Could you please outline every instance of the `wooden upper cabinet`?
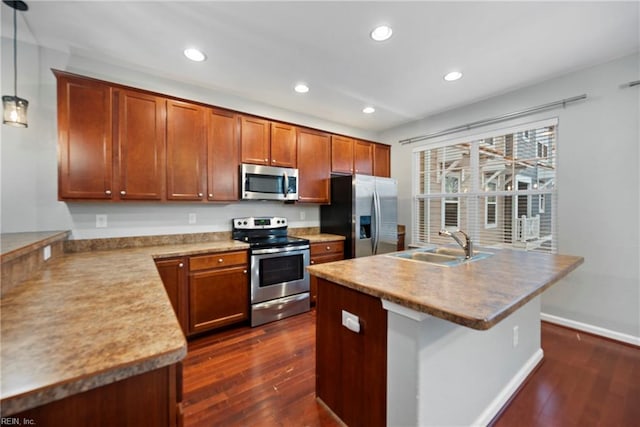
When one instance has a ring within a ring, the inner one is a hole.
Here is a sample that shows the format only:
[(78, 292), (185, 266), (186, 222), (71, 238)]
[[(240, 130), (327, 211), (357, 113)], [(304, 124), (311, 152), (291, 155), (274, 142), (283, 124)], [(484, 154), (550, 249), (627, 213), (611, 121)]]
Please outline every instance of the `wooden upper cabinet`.
[(242, 163), (248, 163), (265, 165), (269, 165), (270, 153), (270, 122), (267, 120), (246, 116), (241, 116), (241, 157)]
[(330, 198), (331, 153), (331, 139), (329, 134), (302, 128), (298, 128), (297, 146), (298, 156), (299, 182), (299, 202), (320, 203), (330, 203)]
[(332, 172), (336, 173), (353, 174), (354, 156), (354, 141), (350, 138), (337, 135), (331, 135), (331, 168)]
[(390, 177), (390, 151), (391, 147), (387, 145), (381, 144), (374, 144), (373, 158), (374, 174), (375, 176), (386, 177)]
[(115, 89), (115, 96), (117, 103), (117, 111), (116, 176), (115, 197), (128, 200), (162, 200), (165, 192), (165, 135), (166, 113), (166, 99), (140, 92)]
[(112, 199), (113, 193), (112, 168), (113, 164), (112, 113), (112, 89), (108, 85), (92, 80), (70, 76), (56, 71), (58, 99), (58, 142), (59, 146), (58, 181), (59, 199)]
[(354, 169), (356, 174), (373, 175), (373, 143), (362, 141), (356, 140), (354, 143)]
[(297, 168), (297, 142), (296, 127), (294, 126), (275, 122), (271, 122), (270, 163), (272, 166), (276, 166), (293, 168)]
[(206, 108), (197, 105), (179, 101), (169, 100), (167, 104), (167, 196), (168, 200), (203, 200), (205, 196), (207, 157), (207, 149), (205, 133), (206, 117)]
[(239, 116), (233, 112), (217, 109), (209, 109), (208, 114), (208, 185), (208, 200), (221, 201), (233, 201), (239, 199), (239, 179), (240, 145), (238, 128), (239, 124)]

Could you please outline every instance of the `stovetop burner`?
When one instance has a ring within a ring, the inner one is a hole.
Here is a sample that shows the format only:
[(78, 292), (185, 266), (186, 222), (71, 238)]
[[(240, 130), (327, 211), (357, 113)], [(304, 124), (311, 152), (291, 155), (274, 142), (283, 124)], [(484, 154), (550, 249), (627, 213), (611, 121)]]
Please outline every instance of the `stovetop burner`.
[(249, 243), (251, 249), (292, 247), (309, 245), (309, 240), (287, 235), (287, 222), (286, 218), (280, 217), (248, 217), (246, 218), (236, 218), (231, 221), (233, 226), (232, 233), (233, 239)]

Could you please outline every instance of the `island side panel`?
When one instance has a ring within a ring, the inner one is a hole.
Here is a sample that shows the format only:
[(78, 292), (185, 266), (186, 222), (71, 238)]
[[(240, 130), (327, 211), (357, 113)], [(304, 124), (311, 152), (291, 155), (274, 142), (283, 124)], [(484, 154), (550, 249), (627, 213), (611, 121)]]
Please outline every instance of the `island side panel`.
[[(316, 346), (316, 394), (324, 403), (350, 427), (364, 426), (371, 427), (386, 425), (387, 341), (387, 315), (379, 299), (322, 279), (318, 279)], [(359, 317), (360, 332), (356, 333), (342, 326), (342, 309)]]
[[(417, 321), (394, 312), (388, 312), (388, 342), (389, 408), (389, 425), (487, 425), (541, 361), (543, 355), (540, 337), (540, 297), (537, 297), (487, 331), (480, 331), (465, 327), (431, 316)], [(517, 327), (518, 342), (514, 342), (514, 327)]]

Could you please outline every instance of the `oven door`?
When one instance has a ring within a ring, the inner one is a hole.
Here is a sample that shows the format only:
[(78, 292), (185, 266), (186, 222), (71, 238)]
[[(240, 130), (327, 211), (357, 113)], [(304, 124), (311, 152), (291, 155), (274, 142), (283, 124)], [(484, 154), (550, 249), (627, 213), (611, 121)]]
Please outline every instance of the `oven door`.
[(310, 253), (308, 245), (302, 248), (298, 247), (290, 248), (274, 248), (253, 250), (251, 256), (251, 303), (253, 304), (309, 291), (309, 275), (306, 269), (310, 260)]

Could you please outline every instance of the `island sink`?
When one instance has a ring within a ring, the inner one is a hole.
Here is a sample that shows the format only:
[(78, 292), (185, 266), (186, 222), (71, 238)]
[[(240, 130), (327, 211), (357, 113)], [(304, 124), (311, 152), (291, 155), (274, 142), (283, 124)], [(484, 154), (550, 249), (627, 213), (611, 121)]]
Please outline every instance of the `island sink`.
[(448, 267), (455, 267), (470, 262), (478, 261), (492, 256), (494, 253), (476, 251), (471, 258), (466, 259), (464, 251), (458, 248), (442, 247), (425, 247), (420, 248), (391, 253), (385, 255), (403, 259), (421, 262)]

